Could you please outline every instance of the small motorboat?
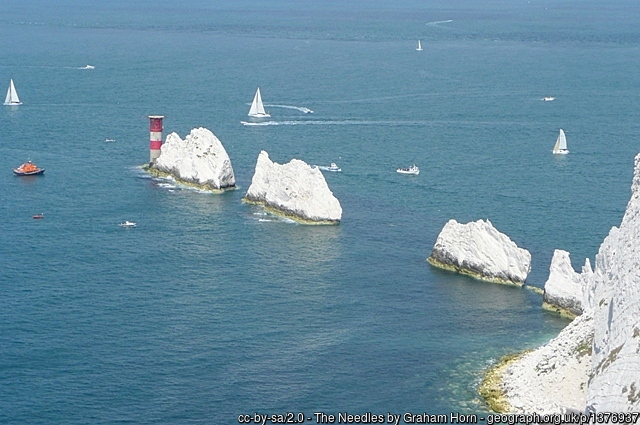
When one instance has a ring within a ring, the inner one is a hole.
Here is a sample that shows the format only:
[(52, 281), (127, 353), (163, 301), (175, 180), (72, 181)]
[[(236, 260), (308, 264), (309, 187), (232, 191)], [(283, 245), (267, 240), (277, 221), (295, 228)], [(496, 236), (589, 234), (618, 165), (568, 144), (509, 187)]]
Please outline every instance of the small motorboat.
[(95, 66), (91, 65), (87, 64), (89, 65), (85, 65), (87, 66), (81, 68), (81, 69), (85, 69), (90, 70), (95, 69)]
[(37, 214), (33, 216), (33, 219), (43, 219), (44, 217), (44, 213), (40, 213), (42, 214)]
[(106, 138), (105, 141), (107, 143), (111, 143), (115, 142), (115, 139)]
[(555, 100), (555, 97), (551, 96), (546, 96), (541, 99), (546, 102), (547, 101), (551, 101)]
[(128, 228), (132, 228), (137, 226), (137, 223), (126, 220), (118, 225), (121, 227)]
[(39, 175), (44, 173), (45, 169), (37, 167), (36, 165), (29, 160), (16, 169), (13, 169), (14, 174), (21, 176)]
[(328, 166), (318, 166), (319, 169), (326, 171), (337, 172), (341, 172), (341, 168), (338, 167), (336, 163), (331, 163), (331, 165), (327, 167)]
[(407, 168), (398, 168), (396, 171), (401, 174), (418, 175), (419, 173), (419, 169), (415, 164)]

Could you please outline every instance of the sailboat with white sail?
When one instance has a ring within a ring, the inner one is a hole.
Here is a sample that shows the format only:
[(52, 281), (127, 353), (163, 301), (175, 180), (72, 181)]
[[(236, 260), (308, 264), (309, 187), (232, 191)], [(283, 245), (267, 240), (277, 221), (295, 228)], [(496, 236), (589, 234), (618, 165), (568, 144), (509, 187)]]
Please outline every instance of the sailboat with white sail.
[(417, 51), (421, 51), (424, 49), (421, 46), (421, 42), (422, 41), (418, 40), (418, 44), (416, 49)]
[(4, 105), (11, 106), (15, 106), (22, 105), (22, 103), (19, 98), (16, 90), (15, 87), (13, 80), (11, 78), (10, 83), (5, 100)]
[(566, 137), (564, 132), (561, 128), (552, 152), (554, 154), (569, 154), (569, 149), (568, 151), (567, 146)]
[(261, 96), (260, 89), (258, 88), (255, 95), (248, 114), (249, 117), (264, 118), (271, 116), (265, 111)]

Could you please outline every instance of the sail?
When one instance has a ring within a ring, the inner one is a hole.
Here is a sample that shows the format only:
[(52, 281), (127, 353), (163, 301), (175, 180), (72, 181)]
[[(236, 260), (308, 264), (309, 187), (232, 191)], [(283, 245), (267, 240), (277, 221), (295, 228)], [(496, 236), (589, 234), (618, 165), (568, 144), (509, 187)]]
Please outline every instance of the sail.
[(553, 149), (553, 153), (557, 153), (567, 151), (567, 146), (566, 139), (564, 131), (561, 128)]
[(260, 117), (269, 117), (270, 115), (266, 113), (264, 108), (263, 103), (261, 98), (260, 89), (258, 88), (255, 95), (248, 114), (249, 116)]
[(422, 41), (418, 40), (418, 45), (416, 50), (420, 51), (423, 50), (421, 46), (421, 42)]
[(564, 132), (561, 128), (559, 134), (558, 139), (559, 149), (562, 150), (566, 150), (567, 148), (566, 138)]
[(20, 105), (21, 103), (20, 101), (16, 90), (12, 78), (10, 81), (10, 85), (8, 89), (4, 104), (7, 105)]

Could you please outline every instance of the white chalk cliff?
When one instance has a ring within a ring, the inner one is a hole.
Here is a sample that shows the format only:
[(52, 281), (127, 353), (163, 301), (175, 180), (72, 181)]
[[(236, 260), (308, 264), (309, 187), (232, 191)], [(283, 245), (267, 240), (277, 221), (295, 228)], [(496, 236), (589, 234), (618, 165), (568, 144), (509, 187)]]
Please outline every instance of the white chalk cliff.
[(530, 270), (531, 256), (527, 250), (520, 248), (506, 235), (498, 231), (489, 221), (480, 220), (462, 225), (453, 219), (447, 222), (438, 237), (428, 261), (433, 265), (471, 275), (483, 280), (500, 283), (523, 285)]
[(177, 133), (169, 134), (161, 148), (161, 154), (152, 165), (153, 168), (172, 175), (179, 180), (215, 190), (231, 189), (235, 187), (235, 178), (230, 159), (220, 140), (209, 130), (205, 128), (192, 129), (183, 141)]
[(245, 196), (246, 200), (263, 205), (278, 212), (304, 222), (325, 223), (337, 223), (341, 220), (342, 210), (340, 203), (330, 190), (322, 173), (318, 168), (313, 168), (303, 161), (294, 158), (288, 164), (278, 164), (270, 160), (267, 152), (261, 151), (258, 157), (252, 182)]
[(594, 323), (594, 339), (591, 377), (587, 394), (587, 407), (590, 411), (607, 412), (640, 412), (640, 154), (635, 157), (635, 166), (632, 187), (632, 195), (619, 228), (613, 227), (601, 246), (596, 257), (595, 269), (589, 283), (589, 308), (593, 309)]
[[(584, 291), (582, 302), (583, 314), (577, 318), (552, 341), (508, 366), (502, 376), (506, 399), (514, 411), (546, 411), (551, 407), (554, 412), (562, 412), (566, 407), (589, 412), (640, 412), (640, 154), (635, 157), (635, 166), (631, 197), (619, 228), (613, 227), (601, 245), (596, 258), (594, 271), (587, 260), (580, 276)], [(553, 373), (548, 373), (548, 369), (540, 366), (554, 364)], [(588, 357), (582, 355), (586, 352), (590, 353)]]
[(567, 251), (555, 249), (550, 267), (550, 272), (549, 277), (544, 286), (544, 294), (543, 298), (544, 302), (552, 306), (556, 306), (569, 312), (574, 315), (578, 315), (582, 314), (582, 304), (584, 295), (583, 286), (583, 282), (579, 273), (575, 272), (571, 264), (570, 255)]

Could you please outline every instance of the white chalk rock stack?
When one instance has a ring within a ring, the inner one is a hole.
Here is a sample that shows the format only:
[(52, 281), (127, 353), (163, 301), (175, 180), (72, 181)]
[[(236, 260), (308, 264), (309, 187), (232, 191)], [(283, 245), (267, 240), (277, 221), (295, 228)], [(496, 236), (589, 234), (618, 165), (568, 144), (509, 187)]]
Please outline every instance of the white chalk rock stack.
[(330, 224), (336, 224), (341, 220), (342, 210), (340, 203), (330, 190), (322, 173), (318, 168), (313, 168), (303, 161), (294, 158), (288, 164), (278, 164), (270, 160), (267, 152), (261, 151), (258, 157), (252, 182), (245, 196), (245, 200), (263, 205), (269, 209), (305, 223)]
[(522, 286), (530, 270), (531, 260), (531, 254), (525, 249), (519, 248), (508, 236), (498, 231), (489, 220), (480, 220), (462, 225), (453, 219), (447, 222), (438, 237), (428, 260), (432, 265), (470, 275), (476, 278), (492, 282)]
[(175, 132), (168, 135), (165, 142), (162, 146), (160, 155), (151, 168), (170, 174), (180, 181), (190, 183), (214, 190), (222, 190), (235, 188), (235, 178), (230, 159), (220, 140), (209, 130), (205, 128), (192, 129), (183, 141)]
[(550, 272), (549, 277), (544, 286), (544, 294), (543, 298), (544, 302), (553, 307), (558, 307), (576, 316), (582, 314), (583, 292), (583, 283), (580, 275), (572, 268), (569, 251), (555, 249), (550, 267)]

